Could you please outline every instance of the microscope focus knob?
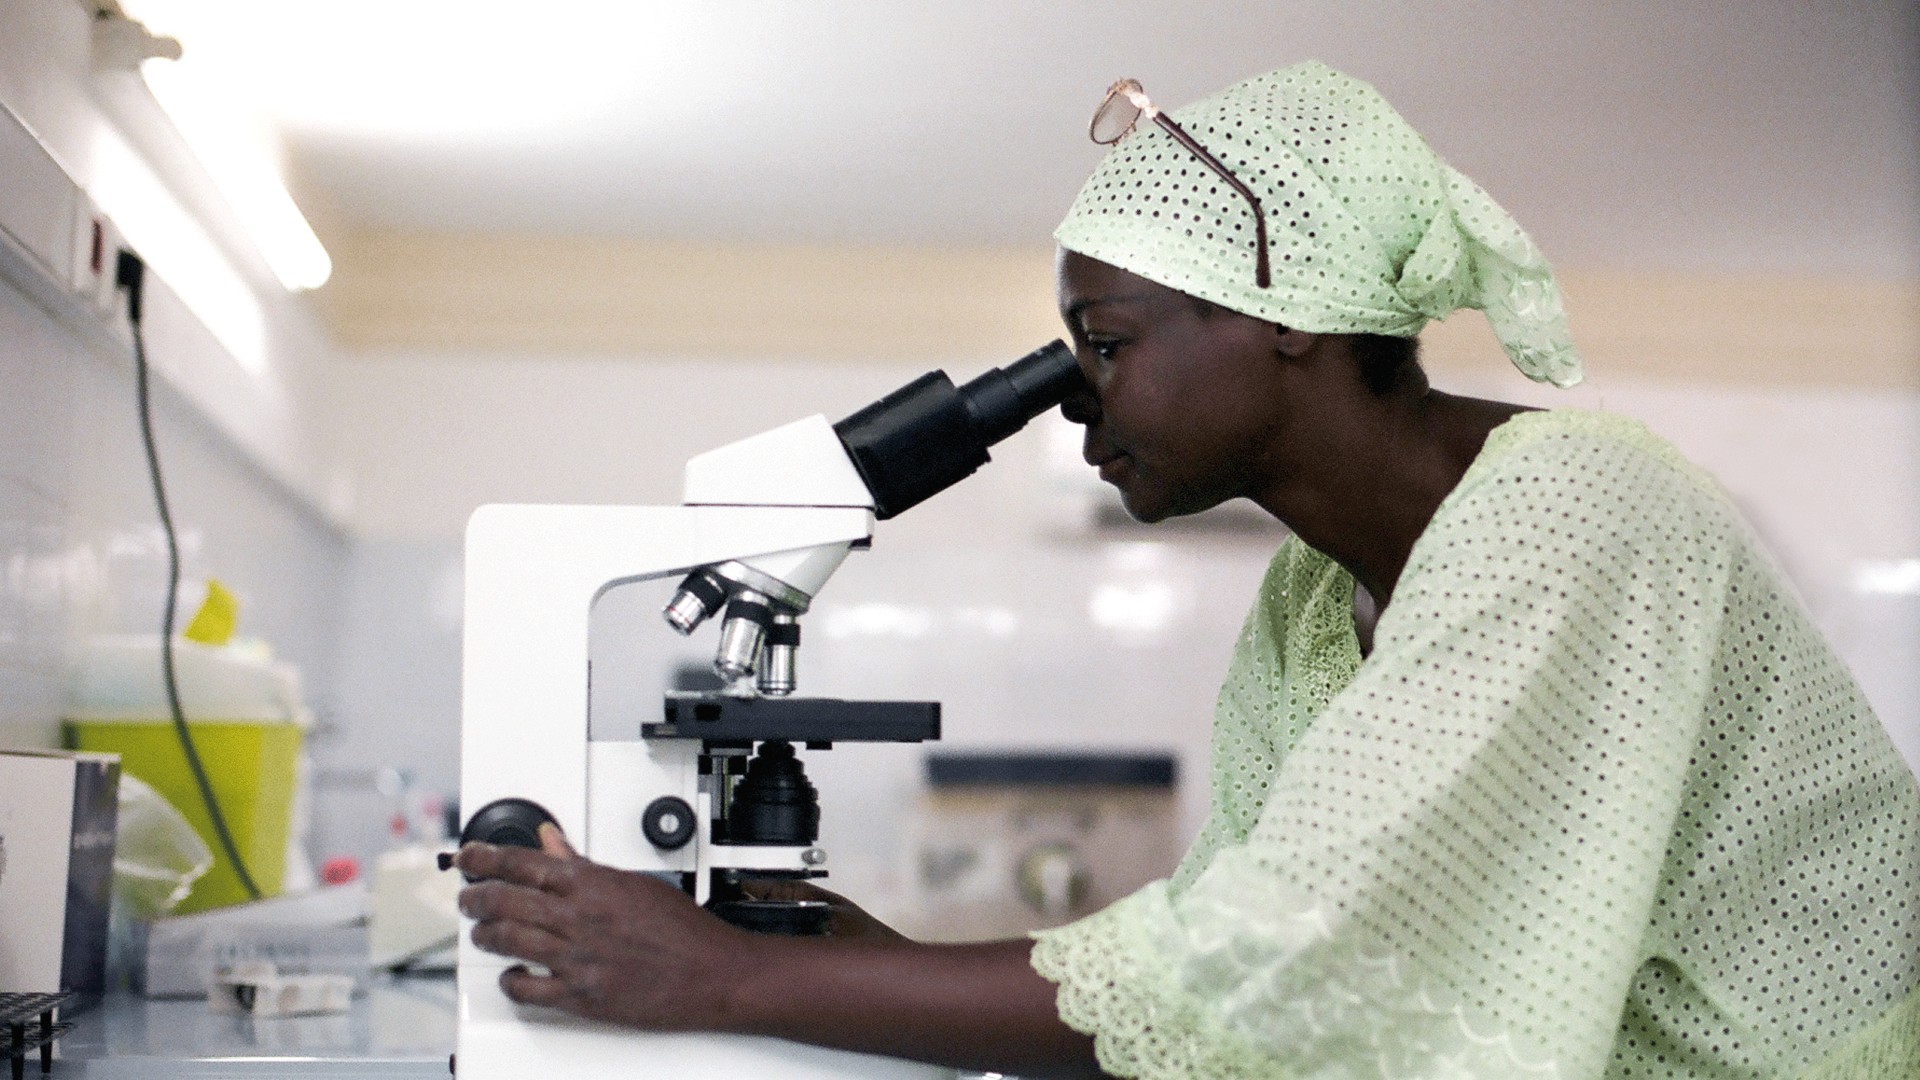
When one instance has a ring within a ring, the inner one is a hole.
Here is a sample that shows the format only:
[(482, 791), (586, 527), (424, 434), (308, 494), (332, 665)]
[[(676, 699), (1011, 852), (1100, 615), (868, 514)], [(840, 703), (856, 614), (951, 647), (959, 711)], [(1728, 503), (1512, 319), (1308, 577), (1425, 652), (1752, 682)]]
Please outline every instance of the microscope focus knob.
[(469, 819), (459, 838), (461, 844), (480, 842), (498, 845), (540, 848), (539, 826), (546, 823), (558, 824), (553, 815), (537, 803), (523, 798), (503, 798), (485, 805)]
[(693, 810), (685, 800), (675, 796), (663, 796), (653, 800), (642, 813), (642, 830), (649, 842), (662, 850), (676, 850), (686, 845), (694, 836), (697, 820)]

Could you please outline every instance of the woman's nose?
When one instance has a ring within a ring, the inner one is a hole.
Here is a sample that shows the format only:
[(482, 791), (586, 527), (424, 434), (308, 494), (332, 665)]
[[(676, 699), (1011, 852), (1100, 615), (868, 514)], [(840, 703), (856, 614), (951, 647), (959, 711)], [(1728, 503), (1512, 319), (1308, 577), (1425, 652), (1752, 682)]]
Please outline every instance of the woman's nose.
[(1084, 384), (1062, 401), (1060, 408), (1064, 418), (1073, 423), (1088, 426), (1095, 424), (1101, 419), (1101, 410), (1097, 396), (1090, 386)]

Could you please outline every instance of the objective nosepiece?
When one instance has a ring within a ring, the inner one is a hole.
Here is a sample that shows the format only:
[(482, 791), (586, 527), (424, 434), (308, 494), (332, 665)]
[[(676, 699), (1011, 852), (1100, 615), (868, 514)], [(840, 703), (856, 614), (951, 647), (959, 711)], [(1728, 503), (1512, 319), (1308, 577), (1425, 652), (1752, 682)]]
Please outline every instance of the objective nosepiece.
[(957, 389), (943, 371), (930, 372), (833, 426), (874, 499), (876, 519), (889, 519), (965, 478), (989, 460), (987, 448), (1019, 430), (1034, 417), (1059, 404), (1085, 385), (1072, 351), (1064, 342), (1056, 340), (1002, 369), (993, 369)]

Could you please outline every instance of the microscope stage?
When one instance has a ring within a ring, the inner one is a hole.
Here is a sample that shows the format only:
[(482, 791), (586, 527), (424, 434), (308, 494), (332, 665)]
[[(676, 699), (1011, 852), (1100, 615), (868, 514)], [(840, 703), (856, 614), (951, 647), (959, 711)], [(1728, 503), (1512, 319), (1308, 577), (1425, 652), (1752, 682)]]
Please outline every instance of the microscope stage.
[(664, 700), (664, 722), (642, 724), (641, 735), (649, 739), (695, 738), (710, 742), (757, 742), (776, 740), (814, 744), (842, 741), (877, 742), (916, 742), (936, 740), (940, 737), (940, 706), (938, 702), (845, 700), (829, 698), (780, 698), (732, 696), (714, 693), (669, 693)]

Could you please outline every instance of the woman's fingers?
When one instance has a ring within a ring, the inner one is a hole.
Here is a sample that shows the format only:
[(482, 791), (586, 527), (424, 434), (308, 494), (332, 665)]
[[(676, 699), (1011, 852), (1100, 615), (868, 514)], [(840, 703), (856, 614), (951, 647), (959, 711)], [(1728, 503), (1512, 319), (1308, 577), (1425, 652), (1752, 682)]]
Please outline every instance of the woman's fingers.
[(471, 933), (472, 942), (483, 951), (535, 963), (551, 969), (563, 964), (573, 951), (569, 942), (550, 931), (534, 925), (509, 919), (488, 919), (476, 923)]
[(533, 888), (496, 879), (479, 881), (462, 889), (457, 900), (461, 913), (479, 922), (506, 920), (527, 924), (562, 938), (568, 937), (574, 914), (556, 900), (553, 895)]
[(840, 895), (805, 881), (786, 879), (750, 879), (741, 882), (741, 890), (748, 899), (772, 901), (821, 901), (831, 903), (850, 903)]
[(463, 845), (455, 857), (454, 865), (471, 878), (501, 880), (561, 896), (570, 895), (584, 861), (573, 856), (567, 847), (568, 857), (559, 857), (546, 851), (507, 845), (495, 845), (475, 842)]
[(909, 940), (877, 919), (846, 897), (808, 882), (790, 879), (752, 879), (741, 883), (743, 893), (752, 900), (824, 902), (831, 906), (830, 934), (836, 938), (895, 941), (905, 942)]
[(499, 981), (503, 991), (509, 999), (521, 1004), (564, 1008), (573, 996), (573, 991), (564, 981), (551, 975), (537, 975), (523, 966), (516, 965), (503, 971)]
[(542, 830), (540, 850), (470, 843), (457, 854), (456, 865), (477, 880), (460, 892), (460, 911), (473, 920), (471, 939), (477, 948), (537, 965), (532, 971), (514, 970), (501, 974), (501, 989), (514, 1001), (559, 1008), (578, 1015), (654, 1029), (688, 1030), (709, 1022), (733, 988), (747, 948), (744, 934), (699, 908), (681, 889), (652, 875), (600, 866), (575, 853), (556, 832)]
[(542, 851), (554, 857), (564, 859), (574, 859), (579, 857), (565, 838), (560, 828), (550, 821), (539, 825), (538, 832)]

